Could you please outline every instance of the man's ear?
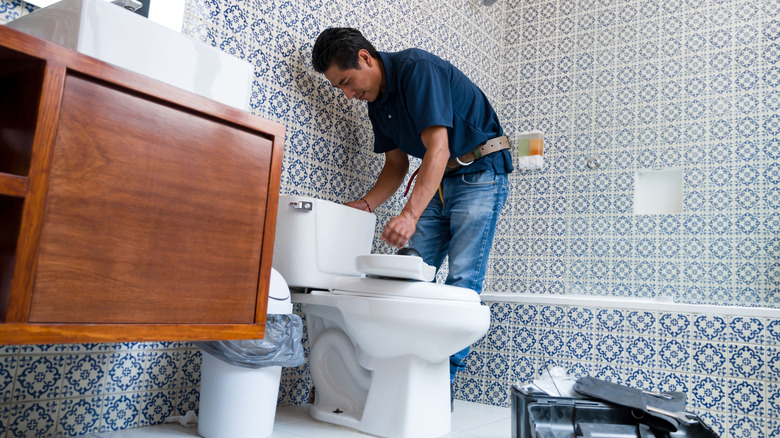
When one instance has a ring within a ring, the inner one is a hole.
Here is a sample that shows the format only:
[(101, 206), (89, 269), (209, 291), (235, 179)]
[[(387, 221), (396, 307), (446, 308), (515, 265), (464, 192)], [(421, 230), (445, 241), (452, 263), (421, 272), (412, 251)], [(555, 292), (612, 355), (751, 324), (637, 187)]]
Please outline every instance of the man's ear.
[(358, 58), (364, 61), (369, 68), (373, 66), (374, 59), (371, 56), (369, 52), (365, 49), (360, 49), (358, 53)]

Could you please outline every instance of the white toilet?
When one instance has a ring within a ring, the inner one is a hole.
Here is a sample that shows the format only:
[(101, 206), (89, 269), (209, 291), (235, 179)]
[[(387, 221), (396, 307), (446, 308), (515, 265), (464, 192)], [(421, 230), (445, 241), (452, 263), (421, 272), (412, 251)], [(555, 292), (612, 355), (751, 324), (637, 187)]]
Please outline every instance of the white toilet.
[(490, 322), (489, 308), (482, 305), (476, 292), (463, 288), (431, 283), (435, 269), (424, 264), (419, 257), (396, 255), (370, 255), (376, 220), (375, 215), (331, 202), (296, 196), (280, 196), (276, 228), (273, 265), (282, 275), (291, 288), (305, 288), (307, 293), (292, 292), (293, 303), (301, 303), (306, 318), (311, 349), (309, 360), (316, 396), (310, 413), (315, 419), (348, 427), (382, 437), (437, 437), (448, 434), (451, 429), (449, 383), (449, 356), (474, 343), (487, 332)]

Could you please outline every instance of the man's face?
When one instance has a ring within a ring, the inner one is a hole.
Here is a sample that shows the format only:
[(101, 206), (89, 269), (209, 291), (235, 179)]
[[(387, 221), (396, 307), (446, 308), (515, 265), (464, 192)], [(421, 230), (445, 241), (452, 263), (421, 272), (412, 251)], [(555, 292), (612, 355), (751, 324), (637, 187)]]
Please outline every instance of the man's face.
[(365, 101), (372, 102), (378, 98), (381, 93), (382, 83), (382, 74), (379, 62), (370, 56), (366, 50), (362, 50), (358, 53), (359, 69), (342, 69), (333, 63), (330, 66), (324, 73), (325, 76), (332, 85), (342, 90), (347, 97)]

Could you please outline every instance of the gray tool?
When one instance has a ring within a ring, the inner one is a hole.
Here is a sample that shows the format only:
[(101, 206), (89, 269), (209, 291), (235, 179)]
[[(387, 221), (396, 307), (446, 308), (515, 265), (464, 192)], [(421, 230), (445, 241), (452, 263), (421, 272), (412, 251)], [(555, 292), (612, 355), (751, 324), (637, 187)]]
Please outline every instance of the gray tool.
[(699, 420), (697, 415), (693, 413), (684, 411), (672, 412), (668, 411), (648, 405), (646, 407), (647, 411), (656, 413), (674, 418), (686, 424), (696, 424)]

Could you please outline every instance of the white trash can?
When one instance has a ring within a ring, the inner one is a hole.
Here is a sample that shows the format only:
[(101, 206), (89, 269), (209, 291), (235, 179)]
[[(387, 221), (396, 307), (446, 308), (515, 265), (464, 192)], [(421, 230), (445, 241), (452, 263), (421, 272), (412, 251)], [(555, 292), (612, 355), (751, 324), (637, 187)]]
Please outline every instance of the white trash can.
[[(198, 434), (204, 438), (265, 438), (271, 435), (273, 431), (281, 374), (281, 366), (276, 366), (254, 369), (232, 365), (202, 350), (202, 356)], [(281, 275), (272, 268), (269, 292), (268, 314), (291, 314), (292, 310), (289, 287)]]

